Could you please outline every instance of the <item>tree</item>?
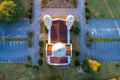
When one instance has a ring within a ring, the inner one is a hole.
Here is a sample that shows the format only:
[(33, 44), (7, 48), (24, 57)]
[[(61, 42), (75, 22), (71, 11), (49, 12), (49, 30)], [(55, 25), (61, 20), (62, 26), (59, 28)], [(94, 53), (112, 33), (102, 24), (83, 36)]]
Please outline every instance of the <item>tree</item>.
[(77, 34), (81, 33), (80, 32), (80, 30), (78, 26), (77, 25), (74, 29), (74, 33)]
[(79, 56), (80, 54), (80, 52), (79, 51), (75, 51), (75, 56)]
[(79, 60), (75, 60), (75, 63), (74, 63), (76, 67), (79, 66), (80, 66), (80, 61)]
[(63, 80), (59, 77), (54, 77), (50, 80)]
[(0, 5), (0, 22), (6, 23), (10, 24), (14, 22), (18, 22), (19, 21), (21, 17), (23, 17), (25, 13), (24, 8), (24, 7), (21, 2), (20, 0), (12, 0), (14, 1), (8, 0), (4, 0), (6, 1), (2, 1)]
[(112, 79), (108, 79), (111, 80), (118, 80), (115, 78), (110, 78)]
[(93, 72), (98, 72), (99, 69), (101, 65), (99, 62), (94, 60), (88, 59), (88, 61), (89, 65)]
[(40, 65), (44, 64), (43, 63), (42, 59), (39, 58), (38, 60), (38, 64)]
[(42, 47), (43, 47), (43, 41), (39, 41), (39, 46)]

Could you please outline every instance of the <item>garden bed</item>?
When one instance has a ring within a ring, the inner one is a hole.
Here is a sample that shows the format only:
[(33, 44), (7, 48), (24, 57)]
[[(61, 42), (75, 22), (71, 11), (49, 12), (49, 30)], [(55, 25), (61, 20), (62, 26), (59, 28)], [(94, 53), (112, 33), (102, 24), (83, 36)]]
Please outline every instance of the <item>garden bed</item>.
[(23, 3), (25, 8), (26, 14), (25, 18), (29, 18), (29, 23), (31, 24), (32, 23), (33, 13), (33, 0), (22, 0)]
[(58, 0), (40, 0), (40, 7), (43, 8), (77, 8), (77, 0), (66, 0), (62, 1)]
[(120, 42), (120, 38), (89, 38), (93, 41), (91, 42)]

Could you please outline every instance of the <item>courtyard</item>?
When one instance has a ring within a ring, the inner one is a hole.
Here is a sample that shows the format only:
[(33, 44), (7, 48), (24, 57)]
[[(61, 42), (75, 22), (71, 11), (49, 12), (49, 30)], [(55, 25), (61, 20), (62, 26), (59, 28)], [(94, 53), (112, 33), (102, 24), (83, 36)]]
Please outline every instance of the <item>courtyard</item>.
[(77, 8), (77, 0), (71, 1), (73, 0), (45, 0), (47, 1), (43, 1), (43, 7), (46, 8)]

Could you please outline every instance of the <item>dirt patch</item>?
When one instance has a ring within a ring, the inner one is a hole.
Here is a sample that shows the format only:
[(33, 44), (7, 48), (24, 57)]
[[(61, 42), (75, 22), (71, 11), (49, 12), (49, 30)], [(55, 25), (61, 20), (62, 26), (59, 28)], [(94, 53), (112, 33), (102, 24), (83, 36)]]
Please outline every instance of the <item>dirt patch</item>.
[(5, 80), (5, 75), (1, 73), (0, 74), (0, 80)]

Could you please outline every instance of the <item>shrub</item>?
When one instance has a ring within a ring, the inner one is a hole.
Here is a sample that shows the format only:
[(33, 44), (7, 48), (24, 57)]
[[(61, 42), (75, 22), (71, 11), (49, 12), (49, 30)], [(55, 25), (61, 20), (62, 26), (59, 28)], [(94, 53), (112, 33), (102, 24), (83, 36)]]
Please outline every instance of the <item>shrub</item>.
[(27, 14), (28, 18), (32, 19), (33, 9), (32, 7), (31, 9), (29, 9)]
[(87, 42), (86, 45), (86, 47), (90, 47), (90, 42)]
[(86, 19), (90, 19), (90, 14), (91, 16), (90, 12), (91, 11), (87, 8), (85, 8), (85, 11)]
[(80, 30), (78, 26), (77, 25), (74, 29), (74, 33), (77, 34), (81, 33), (80, 32)]
[(27, 67), (31, 67), (33, 66), (29, 63), (31, 62), (26, 62), (25, 66)]
[(33, 36), (33, 32), (28, 32), (28, 36), (31, 37)]
[(90, 47), (90, 37), (89, 32), (86, 32), (86, 47)]
[(86, 35), (89, 36), (89, 32), (86, 32)]
[(92, 42), (93, 42), (93, 38), (89, 38), (89, 41)]
[(33, 33), (32, 32), (28, 32), (28, 47), (32, 47), (32, 39)]
[(95, 73), (99, 71), (100, 69), (101, 64), (97, 61), (95, 60), (89, 59), (91, 58), (87, 58), (83, 60), (83, 62), (82, 67), (85, 72), (90, 73)]
[(38, 64), (41, 65), (43, 64), (43, 60), (39, 58), (38, 60)]
[(89, 66), (88, 59), (87, 58), (83, 60), (83, 62), (82, 67), (84, 71), (88, 73), (92, 72)]
[(110, 78), (112, 79), (108, 79), (111, 80), (120, 80), (116, 78)]
[(43, 53), (41, 51), (39, 54), (40, 57), (43, 57)]
[(32, 13), (28, 12), (27, 15), (29, 19), (32, 19)]
[(118, 64), (116, 64), (117, 69), (119, 66), (120, 68), (120, 65)]
[(24, 15), (25, 17), (25, 10), (24, 6), (21, 1), (22, 0), (3, 0), (0, 4), (0, 22), (11, 24), (15, 22), (21, 21), (20, 20)]
[(70, 40), (70, 43), (72, 43), (72, 40)]
[(95, 71), (95, 73), (99, 71), (100, 69), (101, 64), (97, 61), (95, 60), (88, 59), (89, 66), (94, 73)]
[(63, 80), (59, 77), (54, 77), (50, 80)]
[(79, 51), (75, 51), (75, 56), (79, 56), (80, 54), (80, 52)]
[(32, 47), (32, 42), (29, 38), (28, 42), (28, 46), (29, 48)]
[(85, 1), (85, 5), (88, 5), (87, 1), (86, 3)]
[(90, 13), (86, 12), (86, 19), (90, 19)]
[(29, 3), (32, 5), (33, 5), (33, 3)]
[(32, 8), (27, 11), (31, 13), (33, 12), (33, 8)]
[(42, 47), (43, 47), (43, 41), (39, 41), (39, 46)]
[(33, 65), (33, 67), (34, 69), (39, 70), (39, 66), (37, 65)]
[(28, 60), (30, 63), (31, 59), (31, 56), (28, 56), (27, 58), (27, 62)]
[(75, 60), (75, 66), (80, 66), (80, 61), (79, 60)]

